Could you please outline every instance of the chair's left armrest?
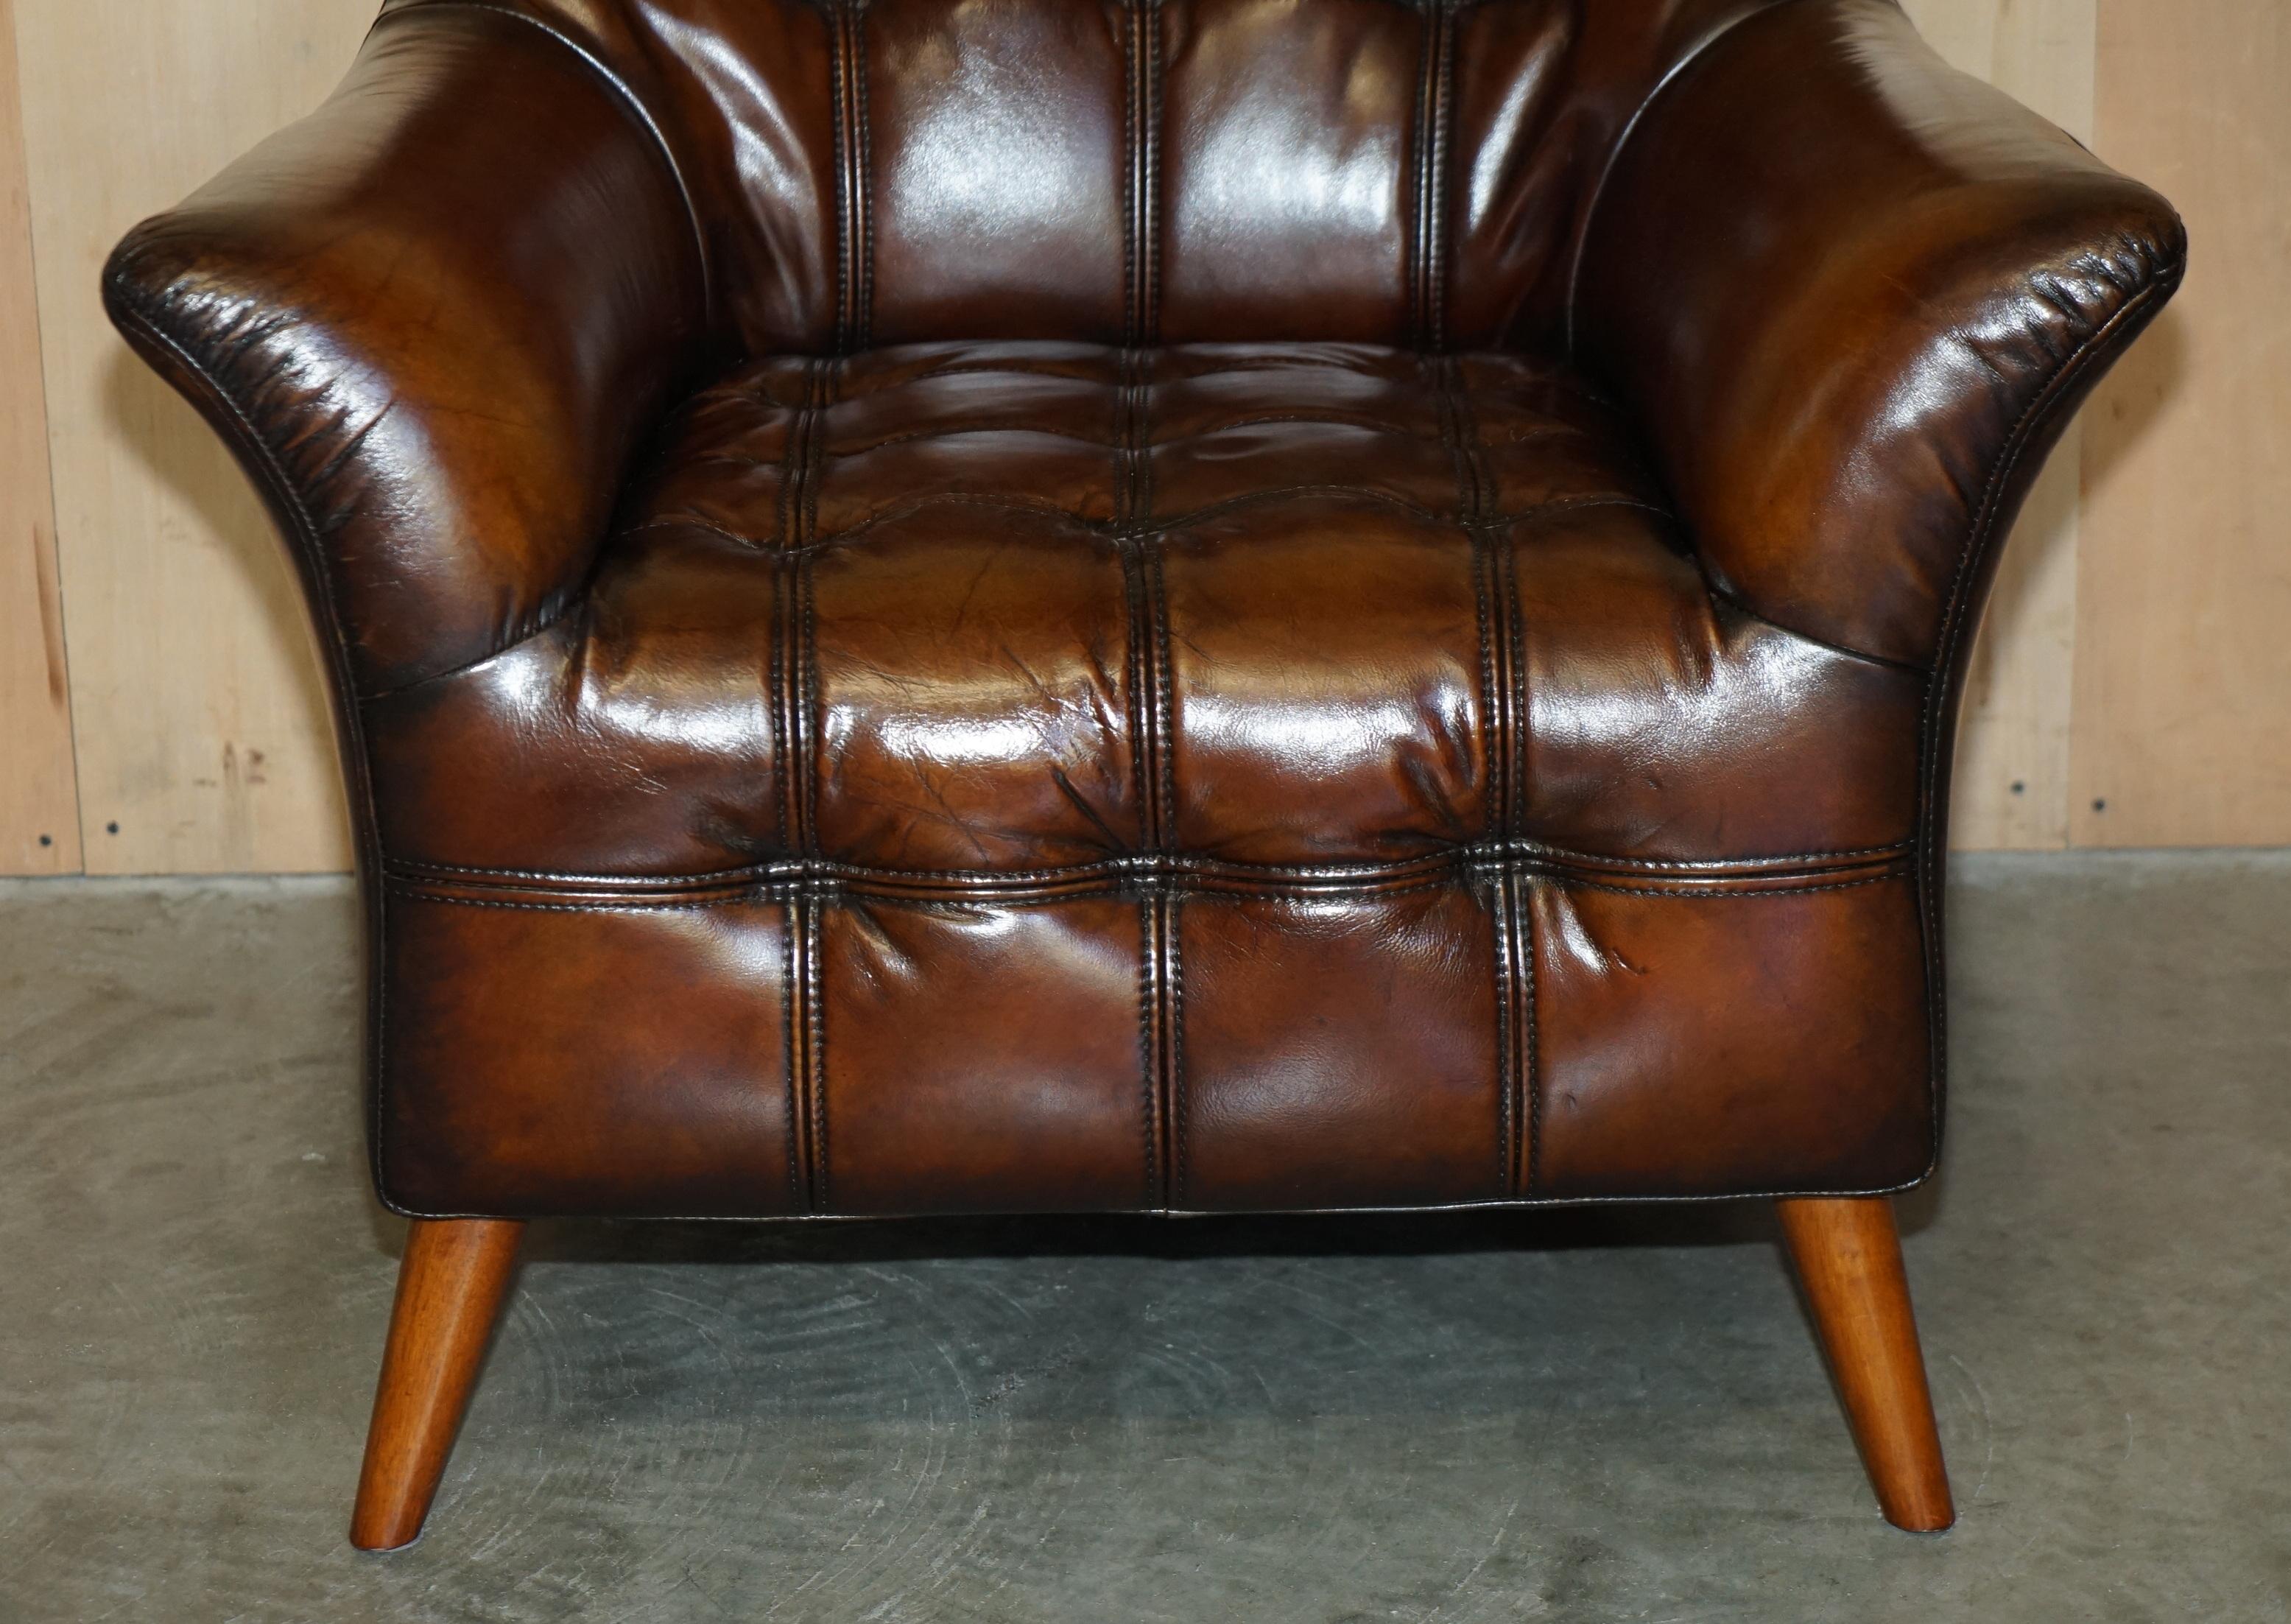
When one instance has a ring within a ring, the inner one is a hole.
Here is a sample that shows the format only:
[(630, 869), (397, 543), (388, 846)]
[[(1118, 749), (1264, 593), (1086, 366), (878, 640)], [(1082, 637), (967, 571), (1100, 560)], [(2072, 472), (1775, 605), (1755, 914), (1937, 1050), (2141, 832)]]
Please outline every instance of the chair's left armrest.
[(2184, 262), (2185, 234), (2171, 206), (2013, 100), (1942, 62), (1889, 0), (1789, 0), (1736, 25), (1660, 89), (1625, 136), (1588, 224), (1571, 316), (1576, 350), (1636, 411), (1715, 584), (1766, 619), (1846, 648), (1925, 668), (1953, 657), (2001, 536), (2050, 446), (2084, 395), (2175, 288)]
[(259, 146), (180, 205), (134, 228), (105, 268), (105, 301), (121, 332), (229, 441), (297, 551), (318, 618), (335, 645), (349, 689), (370, 696), (486, 658), (577, 603), (632, 459), (709, 341), (705, 264), (679, 176), (642, 109), (569, 44), (533, 22), (485, 6), (434, 4), (386, 12), (342, 85), (315, 113)]

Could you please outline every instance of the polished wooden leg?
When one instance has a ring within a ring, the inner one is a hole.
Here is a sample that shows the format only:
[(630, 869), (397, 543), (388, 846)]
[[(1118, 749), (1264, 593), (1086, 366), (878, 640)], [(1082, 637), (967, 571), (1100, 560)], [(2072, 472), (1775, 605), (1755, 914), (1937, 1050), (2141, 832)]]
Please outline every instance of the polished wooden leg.
[(444, 1468), (510, 1279), (523, 1225), (509, 1221), (414, 1220), (404, 1254), (351, 1524), (350, 1543), (361, 1550), (390, 1550), (410, 1544), (419, 1534)]
[(1905, 1531), (1938, 1532), (1954, 1523), (1954, 1512), (1908, 1292), (1891, 1201), (1877, 1198), (1785, 1199), (1777, 1202), (1783, 1231), (1829, 1358), (1852, 1428), (1886, 1520)]

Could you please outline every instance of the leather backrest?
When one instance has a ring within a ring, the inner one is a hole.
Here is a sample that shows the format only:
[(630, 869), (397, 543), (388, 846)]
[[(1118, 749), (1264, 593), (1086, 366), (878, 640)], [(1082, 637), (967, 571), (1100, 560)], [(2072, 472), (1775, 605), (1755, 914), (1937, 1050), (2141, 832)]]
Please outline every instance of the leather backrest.
[(1728, 25), (1776, 0), (395, 0), (386, 12), (472, 3), (524, 16), (586, 54), (637, 102), (671, 151), (706, 243), (719, 317), (750, 351), (832, 351), (920, 339), (1030, 337), (1141, 344), (1242, 339), (1372, 342), (1438, 349), (1548, 345), (1561, 334), (1583, 223), (1618, 140), (1662, 79)]

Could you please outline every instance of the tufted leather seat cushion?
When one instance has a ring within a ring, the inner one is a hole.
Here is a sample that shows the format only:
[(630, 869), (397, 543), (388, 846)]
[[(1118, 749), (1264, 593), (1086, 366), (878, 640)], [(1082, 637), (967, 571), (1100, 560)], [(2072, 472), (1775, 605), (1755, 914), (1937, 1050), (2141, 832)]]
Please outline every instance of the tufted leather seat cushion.
[[(1930, 1146), (1921, 946), (1910, 862), (1921, 676), (1768, 625), (1713, 590), (1612, 406), (1560, 366), (1321, 343), (1194, 346), (1142, 352), (1062, 342), (948, 343), (742, 366), (671, 419), (576, 607), (502, 655), (370, 703), (394, 923), (382, 1160), (398, 1198), (429, 1208), (477, 1188), (489, 1210), (784, 1211), (1382, 1205), (1757, 1187), (1821, 1175), (1880, 1184), (1915, 1177)], [(672, 1056), (623, 1050), (629, 1009), (680, 1034)], [(1813, 1033), (1776, 1021), (1778, 997), (1823, 1004)]]
[(784, 358), (745, 366), (697, 395), (670, 427), (576, 610), (477, 669), (420, 684), (375, 703), (386, 849), (410, 864), (623, 876), (697, 875), (797, 857), (856, 872), (1114, 872), (1143, 854), (1248, 866), (1423, 864), (1529, 847), (1604, 858), (1785, 861), (1899, 848), (1911, 837), (1921, 677), (1767, 625), (1711, 589), (1613, 409), (1564, 367), (1508, 356), (1430, 358), (1361, 345), (1202, 345), (1142, 353), (1065, 343), (912, 345), (832, 362)]

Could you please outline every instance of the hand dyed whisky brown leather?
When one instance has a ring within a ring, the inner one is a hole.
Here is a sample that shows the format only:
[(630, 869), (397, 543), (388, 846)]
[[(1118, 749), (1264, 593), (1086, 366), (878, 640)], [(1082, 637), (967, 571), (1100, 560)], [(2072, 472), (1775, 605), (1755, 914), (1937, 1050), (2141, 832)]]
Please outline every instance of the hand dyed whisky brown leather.
[(121, 329), (229, 438), (292, 540), (330, 648), (373, 918), (373, 1150), (383, 1199), (416, 1215), (695, 1215), (1342, 1207), (1886, 1190), (1929, 1170), (1941, 1116), (1940, 872), (1955, 693), (2000, 536), (2069, 413), (2178, 283), (2184, 242), (2171, 209), (2010, 101), (1942, 66), (1885, 0), (399, 0), (334, 99), (120, 245), (105, 287)]

